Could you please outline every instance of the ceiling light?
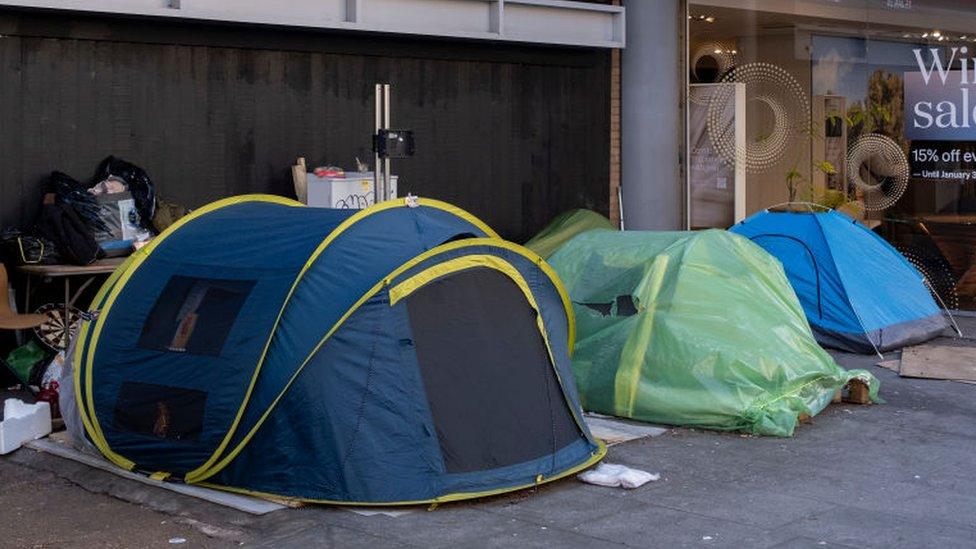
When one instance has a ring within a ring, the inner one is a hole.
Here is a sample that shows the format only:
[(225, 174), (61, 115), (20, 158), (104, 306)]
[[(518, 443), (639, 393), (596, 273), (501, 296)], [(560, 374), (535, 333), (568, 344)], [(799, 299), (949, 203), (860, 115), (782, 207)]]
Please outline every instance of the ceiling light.
[(706, 18), (705, 16), (705, 21), (709, 23), (714, 23), (716, 19), (714, 16), (707, 16)]

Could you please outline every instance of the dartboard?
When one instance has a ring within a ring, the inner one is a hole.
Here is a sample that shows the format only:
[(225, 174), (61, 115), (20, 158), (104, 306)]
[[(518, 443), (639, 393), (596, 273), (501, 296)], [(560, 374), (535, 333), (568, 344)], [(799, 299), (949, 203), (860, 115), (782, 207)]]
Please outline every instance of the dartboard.
[[(64, 304), (48, 303), (37, 309), (36, 313), (48, 315), (48, 320), (43, 324), (34, 328), (35, 334), (44, 345), (56, 352), (66, 350), (71, 339), (77, 333), (81, 318), (81, 312), (73, 307), (69, 307), (67, 321), (65, 317), (65, 308)], [(65, 325), (69, 326), (66, 337)]]

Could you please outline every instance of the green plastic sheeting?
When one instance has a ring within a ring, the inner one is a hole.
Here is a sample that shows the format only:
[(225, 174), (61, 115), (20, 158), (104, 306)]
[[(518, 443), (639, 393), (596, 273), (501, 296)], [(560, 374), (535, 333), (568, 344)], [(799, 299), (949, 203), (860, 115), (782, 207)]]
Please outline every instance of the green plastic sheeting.
[(878, 381), (864, 370), (845, 371), (816, 343), (799, 303), (778, 261), (747, 239), (725, 231), (712, 230), (699, 232), (588, 231), (570, 240), (549, 259), (570, 294), (578, 322), (573, 366), (584, 409), (648, 422), (742, 431), (764, 435), (791, 436), (801, 412), (814, 416), (830, 402), (835, 392), (855, 376), (869, 383), (872, 397), (877, 398)]
[(29, 340), (26, 344), (11, 351), (6, 360), (6, 365), (22, 384), (26, 385), (29, 384), (32, 369), (37, 364), (46, 358), (46, 354), (35, 341)]
[(544, 258), (548, 258), (565, 243), (580, 233), (595, 229), (616, 229), (609, 219), (593, 211), (584, 209), (576, 209), (562, 213), (555, 218), (541, 231), (525, 244), (525, 246)]

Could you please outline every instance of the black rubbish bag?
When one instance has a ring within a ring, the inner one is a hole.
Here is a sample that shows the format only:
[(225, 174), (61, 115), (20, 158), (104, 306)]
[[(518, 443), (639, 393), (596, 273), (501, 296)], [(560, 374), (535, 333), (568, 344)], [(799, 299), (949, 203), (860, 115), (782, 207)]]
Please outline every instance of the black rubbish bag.
[(45, 194), (40, 216), (37, 223), (37, 232), (54, 242), (62, 259), (69, 263), (80, 265), (86, 265), (90, 264), (100, 257), (101, 249), (85, 222), (81, 218), (71, 204), (57, 199), (53, 193)]
[(42, 187), (42, 193), (47, 194), (52, 193), (56, 196), (59, 203), (69, 205), (90, 229), (94, 233), (110, 231), (110, 228), (101, 216), (102, 208), (96, 196), (88, 192), (88, 187), (63, 172), (55, 171), (48, 176)]
[(0, 231), (0, 257), (3, 257), (13, 265), (21, 265), (40, 264), (44, 265), (60, 263), (60, 258), (58, 254), (56, 244), (44, 237), (39, 235), (26, 233), (17, 228), (9, 227)]
[(128, 190), (135, 202), (135, 206), (139, 214), (141, 227), (146, 230), (153, 231), (152, 220), (154, 216), (156, 202), (154, 185), (146, 172), (141, 168), (124, 160), (109, 155), (99, 165), (91, 181), (91, 187), (111, 176), (115, 176), (124, 180), (128, 186)]

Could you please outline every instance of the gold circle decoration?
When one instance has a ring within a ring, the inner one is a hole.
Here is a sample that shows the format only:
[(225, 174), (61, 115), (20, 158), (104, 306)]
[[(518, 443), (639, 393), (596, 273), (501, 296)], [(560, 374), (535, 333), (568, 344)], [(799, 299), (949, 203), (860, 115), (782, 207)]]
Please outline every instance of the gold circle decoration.
[(856, 188), (861, 207), (867, 211), (881, 211), (893, 206), (906, 191), (909, 179), (910, 169), (906, 155), (899, 144), (891, 138), (881, 134), (870, 133), (862, 135), (856, 139), (848, 151), (846, 170), (849, 183)]
[(692, 72), (696, 79), (700, 78), (698, 71), (698, 63), (703, 59), (709, 58), (715, 62), (718, 71), (719, 79), (737, 65), (738, 52), (736, 48), (733, 44), (718, 42), (707, 42), (702, 44), (697, 48), (692, 56), (690, 64)]
[[(747, 171), (754, 172), (765, 171), (778, 163), (794, 140), (795, 136), (809, 128), (810, 111), (805, 92), (795, 78), (781, 67), (769, 63), (757, 62), (734, 67), (722, 77), (720, 83), (709, 95), (707, 126), (709, 138), (715, 149), (729, 164), (743, 162)], [(748, 143), (736, 144), (735, 131), (731, 121), (733, 113), (739, 116), (748, 116), (750, 121), (754, 121), (759, 130), (752, 130)], [(735, 84), (745, 85), (746, 113), (734, 113), (736, 90)]]

